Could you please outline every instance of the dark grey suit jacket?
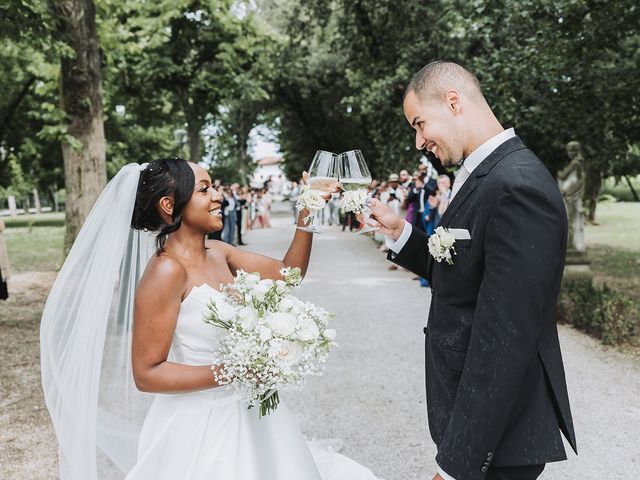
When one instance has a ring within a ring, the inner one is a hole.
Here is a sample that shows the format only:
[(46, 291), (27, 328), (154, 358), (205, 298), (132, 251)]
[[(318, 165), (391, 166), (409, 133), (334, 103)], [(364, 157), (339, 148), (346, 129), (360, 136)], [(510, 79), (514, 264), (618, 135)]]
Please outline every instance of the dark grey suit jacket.
[(576, 443), (555, 319), (556, 304), (563, 272), (567, 238), (567, 219), (562, 197), (550, 172), (517, 136), (502, 144), (475, 169), (451, 202), (440, 223), (443, 227), (468, 229), (471, 240), (456, 240), (454, 265), (436, 262), (429, 253), (427, 235), (414, 228), (408, 242), (397, 256), (390, 253), (390, 260), (429, 280), (432, 286), (432, 296), (425, 342), (427, 401), (430, 433), (438, 448), (437, 464), (457, 480), (482, 480), (490, 466), (514, 466), (546, 463), (567, 458), (560, 435), (561, 430), (575, 451)]

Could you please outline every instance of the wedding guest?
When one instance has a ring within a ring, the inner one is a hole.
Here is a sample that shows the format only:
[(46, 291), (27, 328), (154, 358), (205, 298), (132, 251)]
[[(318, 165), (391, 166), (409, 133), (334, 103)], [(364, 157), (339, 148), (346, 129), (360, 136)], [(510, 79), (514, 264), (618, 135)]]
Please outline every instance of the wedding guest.
[(400, 184), (402, 188), (407, 189), (411, 183), (412, 179), (409, 173), (406, 169), (402, 169), (399, 174), (399, 178)]
[(327, 202), (327, 204), (325, 208), (326, 212), (327, 221), (330, 226), (334, 225), (340, 225), (339, 213), (340, 207), (340, 194), (334, 193), (331, 198)]
[(234, 184), (238, 186), (236, 196), (238, 204), (237, 211), (237, 231), (238, 245), (242, 246), (247, 245), (242, 239), (242, 235), (246, 232), (246, 219), (248, 212), (248, 204), (249, 200), (248, 191), (248, 187), (244, 187), (240, 188), (238, 184)]
[(272, 202), (272, 197), (268, 189), (264, 189), (262, 200), (264, 205), (263, 214), (264, 224), (265, 228), (271, 228), (270, 217), (270, 213)]
[(8, 297), (8, 287), (7, 282), (10, 276), (10, 266), (8, 257), (8, 253), (3, 233), (5, 229), (5, 223), (0, 219), (0, 300), (6, 300)]
[(222, 209), (224, 217), (224, 224), (222, 236), (223, 241), (231, 245), (235, 245), (236, 221), (237, 216), (236, 211), (237, 201), (230, 187), (225, 187), (223, 191), (224, 199), (222, 205)]
[(442, 217), (448, 206), (451, 198), (451, 181), (449, 175), (439, 175), (437, 182), (438, 189), (435, 195), (429, 197), (429, 203), (434, 214), (434, 229), (438, 226)]

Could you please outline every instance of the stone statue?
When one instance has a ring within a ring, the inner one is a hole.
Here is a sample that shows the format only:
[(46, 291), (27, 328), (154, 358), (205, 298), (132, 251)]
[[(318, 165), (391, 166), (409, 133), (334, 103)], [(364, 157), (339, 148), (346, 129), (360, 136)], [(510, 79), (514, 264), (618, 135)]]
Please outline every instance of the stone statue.
[(560, 171), (557, 177), (558, 185), (564, 200), (568, 218), (568, 251), (585, 252), (585, 247), (584, 230), (585, 218), (583, 204), (583, 200), (585, 184), (584, 159), (580, 143), (576, 141), (567, 142), (566, 148), (570, 161), (569, 165)]

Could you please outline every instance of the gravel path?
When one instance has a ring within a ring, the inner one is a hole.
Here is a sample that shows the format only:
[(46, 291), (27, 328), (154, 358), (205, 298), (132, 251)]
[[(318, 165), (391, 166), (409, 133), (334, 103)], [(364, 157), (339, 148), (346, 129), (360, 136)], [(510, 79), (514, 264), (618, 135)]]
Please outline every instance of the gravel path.
[[(424, 393), (424, 357), (422, 329), (425, 323), (429, 299), (428, 289), (421, 288), (409, 272), (388, 270), (389, 264), (370, 239), (331, 227), (324, 234), (315, 236), (310, 269), (298, 296), (316, 303), (338, 314), (335, 320), (339, 345), (330, 358), (325, 375), (311, 381), (303, 392), (284, 392), (283, 397), (297, 417), (307, 438), (325, 439), (340, 438), (343, 443), (342, 453), (367, 466), (385, 480), (430, 480), (435, 470), (435, 449), (428, 434)], [(595, 340), (566, 326), (560, 326), (560, 333), (578, 438), (579, 457), (569, 453), (569, 461), (548, 465), (541, 479), (640, 479), (640, 356), (638, 351), (622, 352), (602, 346)], [(21, 318), (27, 305), (42, 304), (53, 275), (37, 281), (25, 274), (18, 278), (27, 293), (0, 308), (0, 352), (3, 367), (0, 373), (0, 479), (25, 480), (57, 478), (56, 446), (52, 428), (43, 403), (40, 385), (37, 318)], [(294, 233), (289, 216), (275, 214), (273, 219), (274, 229), (250, 231), (246, 237), (249, 250), (282, 258)]]
[[(324, 234), (315, 236), (310, 269), (298, 295), (337, 313), (335, 321), (339, 345), (331, 357), (325, 376), (312, 380), (303, 392), (285, 392), (286, 401), (298, 417), (304, 433), (310, 438), (341, 438), (344, 444), (343, 453), (372, 469), (378, 475), (388, 480), (430, 479), (435, 471), (435, 448), (428, 434), (424, 393), (424, 339), (422, 329), (426, 321), (430, 295), (427, 289), (421, 288), (410, 272), (388, 270), (389, 263), (370, 238), (353, 234), (336, 227), (328, 227)], [(579, 456), (575, 456), (567, 445), (568, 461), (548, 465), (541, 479), (640, 479), (640, 355), (636, 352), (621, 352), (607, 347), (564, 324), (559, 330), (577, 433)], [(255, 230), (247, 236), (249, 250), (279, 257), (286, 251), (294, 230), (289, 217), (275, 217), (273, 230)]]

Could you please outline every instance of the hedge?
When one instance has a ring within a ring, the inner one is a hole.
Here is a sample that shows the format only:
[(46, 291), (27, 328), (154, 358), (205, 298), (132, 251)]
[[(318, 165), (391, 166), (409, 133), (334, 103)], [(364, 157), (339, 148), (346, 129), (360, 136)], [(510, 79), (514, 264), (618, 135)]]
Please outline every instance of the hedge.
[(599, 288), (595, 287), (590, 279), (577, 279), (564, 281), (560, 295), (558, 310), (558, 321), (569, 323), (582, 330), (600, 339), (603, 344), (612, 345), (621, 344), (640, 334), (640, 306), (636, 300), (628, 295), (610, 288), (606, 284)]

